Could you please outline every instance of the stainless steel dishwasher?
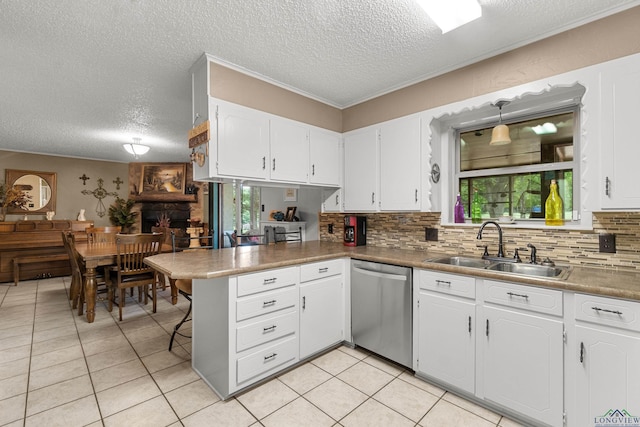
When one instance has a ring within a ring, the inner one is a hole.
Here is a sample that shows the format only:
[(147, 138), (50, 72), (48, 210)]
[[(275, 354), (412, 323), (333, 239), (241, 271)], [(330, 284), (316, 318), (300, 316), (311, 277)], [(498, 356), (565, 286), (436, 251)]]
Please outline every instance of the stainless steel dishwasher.
[(351, 295), (352, 339), (354, 344), (364, 348), (412, 369), (412, 268), (358, 260), (351, 260)]

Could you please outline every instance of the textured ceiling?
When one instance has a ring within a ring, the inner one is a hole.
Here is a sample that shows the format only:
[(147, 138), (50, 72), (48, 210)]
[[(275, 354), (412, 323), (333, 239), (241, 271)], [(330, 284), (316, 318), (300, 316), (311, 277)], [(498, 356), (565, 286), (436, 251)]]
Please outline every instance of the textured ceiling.
[(443, 35), (414, 0), (199, 0), (64, 0), (50, 1), (0, 0), (0, 149), (126, 162), (133, 161), (120, 145), (138, 135), (151, 149), (143, 161), (188, 161), (186, 134), (191, 125), (190, 86), (189, 68), (204, 52), (326, 103), (343, 108), (384, 93), (460, 67), (640, 4), (639, 0), (479, 0), (484, 17)]

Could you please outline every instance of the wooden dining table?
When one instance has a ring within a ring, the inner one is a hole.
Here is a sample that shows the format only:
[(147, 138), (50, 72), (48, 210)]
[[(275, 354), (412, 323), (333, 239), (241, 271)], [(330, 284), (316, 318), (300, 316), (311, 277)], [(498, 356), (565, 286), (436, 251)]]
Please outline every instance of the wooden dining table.
[[(99, 267), (115, 265), (117, 256), (117, 247), (116, 243), (100, 243), (78, 242), (75, 245), (77, 251), (81, 258), (86, 270), (84, 281), (84, 293), (86, 305), (86, 318), (89, 324), (95, 321), (95, 309), (97, 289), (96, 272)], [(160, 252), (172, 252), (171, 245), (164, 243)], [(174, 292), (172, 286), (172, 297)], [(177, 289), (176, 291), (176, 300), (177, 298)]]

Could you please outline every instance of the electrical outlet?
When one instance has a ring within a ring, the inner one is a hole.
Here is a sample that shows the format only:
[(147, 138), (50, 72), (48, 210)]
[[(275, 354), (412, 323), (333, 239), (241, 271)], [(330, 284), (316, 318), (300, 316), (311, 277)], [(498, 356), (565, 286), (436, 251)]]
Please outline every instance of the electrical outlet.
[(599, 235), (599, 252), (604, 253), (616, 253), (615, 234), (603, 233)]
[(438, 229), (436, 228), (432, 228), (426, 227), (425, 230), (425, 237), (426, 241), (438, 241)]
[(329, 234), (333, 234), (334, 232), (333, 224), (328, 224), (328, 232)]

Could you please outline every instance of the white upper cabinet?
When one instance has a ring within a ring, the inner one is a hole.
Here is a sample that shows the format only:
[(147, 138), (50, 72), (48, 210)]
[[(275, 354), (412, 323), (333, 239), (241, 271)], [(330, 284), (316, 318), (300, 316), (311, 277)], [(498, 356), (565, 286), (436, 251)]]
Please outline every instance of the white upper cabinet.
[(380, 210), (387, 211), (412, 210), (420, 210), (421, 153), (420, 148), (420, 118), (416, 116), (410, 116), (383, 123), (380, 128)]
[(628, 66), (621, 66), (602, 72), (602, 136), (601, 140), (602, 182), (596, 188), (601, 189), (602, 208), (609, 209), (640, 209), (640, 192), (637, 187), (637, 169), (640, 156), (640, 145), (637, 140), (637, 105), (640, 98), (640, 60), (629, 61)]
[(377, 155), (378, 131), (374, 128), (367, 128), (362, 130), (354, 131), (344, 136), (344, 160), (345, 164), (344, 179), (344, 208), (346, 212), (369, 211), (376, 211), (378, 207), (378, 159)]
[(310, 184), (326, 185), (338, 187), (341, 183), (341, 145), (340, 147), (341, 134), (317, 128), (310, 128), (309, 141), (309, 180)]
[(267, 164), (269, 160), (269, 119), (258, 111), (225, 103), (217, 106), (217, 122), (218, 132), (216, 144), (217, 152), (217, 159), (216, 163), (218, 175), (232, 177), (256, 179), (266, 179), (270, 176)]
[(309, 156), (309, 131), (308, 127), (301, 123), (281, 118), (272, 117), (270, 121), (270, 158), (269, 167), (271, 180), (286, 182), (304, 183), (307, 182), (307, 175), (309, 168), (308, 162)]

